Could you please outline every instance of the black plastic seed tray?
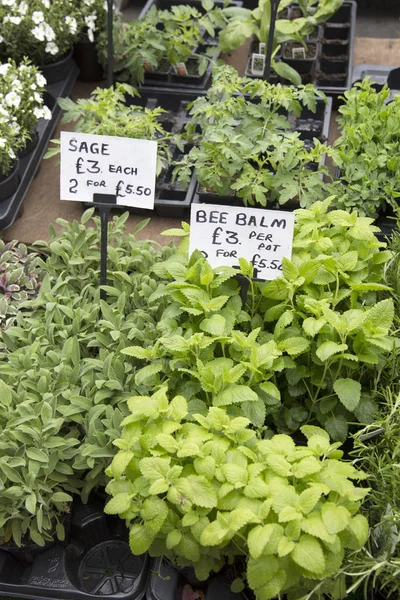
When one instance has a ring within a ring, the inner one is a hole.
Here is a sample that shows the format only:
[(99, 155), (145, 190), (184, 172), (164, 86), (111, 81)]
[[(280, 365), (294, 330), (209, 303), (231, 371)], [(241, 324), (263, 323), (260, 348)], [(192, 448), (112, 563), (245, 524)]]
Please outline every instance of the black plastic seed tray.
[(0, 594), (13, 597), (41, 600), (87, 600), (101, 597), (105, 600), (141, 600), (145, 595), (148, 576), (149, 559), (147, 555), (135, 556), (131, 553), (127, 538), (127, 529), (121, 519), (106, 516), (103, 511), (104, 504), (100, 501), (95, 501), (83, 506), (79, 501), (73, 504), (72, 524), (67, 543), (63, 545), (57, 544), (38, 554), (31, 563), (15, 558), (11, 552), (0, 550)]
[[(190, 588), (195, 592), (200, 591), (204, 594), (205, 600), (245, 600), (246, 596), (240, 593), (233, 593), (230, 588), (231, 583), (236, 576), (229, 577), (229, 572), (225, 571), (212, 576), (205, 582), (197, 582), (188, 569), (182, 570), (176, 569), (170, 562), (163, 558), (159, 558), (154, 560), (151, 570), (151, 574), (146, 595), (146, 600), (175, 600), (183, 597), (182, 593), (184, 590), (185, 586), (190, 586), (185, 597), (189, 597)], [(191, 597), (196, 598), (201, 597), (193, 593)]]
[[(289, 115), (289, 120), (294, 131), (300, 132), (300, 137), (305, 143), (312, 144), (313, 137), (324, 143), (328, 142), (332, 109), (332, 98), (327, 97), (327, 104), (323, 100), (317, 99), (317, 107), (315, 113), (305, 107), (299, 117), (295, 115)], [(242, 199), (234, 195), (226, 196), (222, 196), (202, 190), (198, 184), (193, 199), (193, 203), (202, 203), (202, 202), (214, 204), (234, 205), (243, 206)], [(290, 202), (280, 206), (267, 206), (268, 209), (277, 208), (280, 210), (293, 210), (293, 208), (299, 208), (298, 204), (292, 206)], [(320, 166), (325, 165), (325, 154), (321, 161)]]
[[(190, 93), (180, 92), (178, 96), (172, 88), (166, 91), (153, 88), (153, 89), (140, 89), (140, 98), (128, 96), (127, 100), (128, 104), (135, 104), (150, 108), (160, 107), (167, 111), (160, 119), (165, 129), (174, 133), (181, 132), (190, 119), (188, 112), (188, 105), (199, 96), (199, 93)], [(155, 195), (154, 212), (160, 217), (183, 218), (187, 215), (195, 192), (197, 181), (193, 173), (188, 189), (184, 191), (178, 183), (172, 181), (172, 167), (165, 173), (157, 177)], [(153, 211), (134, 207), (125, 207), (121, 206), (124, 210), (128, 210), (134, 214), (151, 216)], [(179, 160), (181, 154), (178, 148), (173, 148), (173, 160)], [(93, 205), (89, 203), (84, 203), (85, 209)]]
[(391, 89), (391, 97), (400, 93), (400, 68), (386, 65), (362, 64), (356, 65), (353, 69), (352, 78), (352, 85), (368, 77), (373, 81), (377, 89), (381, 89), (386, 83)]
[[(154, 5), (163, 10), (168, 10), (173, 6), (183, 4), (194, 7), (201, 12), (205, 12), (202, 6), (201, 0), (147, 0), (144, 6), (139, 15), (139, 18), (142, 18), (150, 9)], [(239, 7), (243, 5), (243, 1), (239, 0), (231, 0), (229, 4), (231, 6), (239, 6)], [(223, 7), (224, 0), (214, 0), (215, 7)]]
[[(303, 84), (311, 83), (328, 95), (339, 96), (352, 86), (353, 57), (357, 5), (354, 0), (345, 0), (340, 9), (325, 23), (317, 27), (307, 42), (307, 52), (302, 56), (296, 55), (296, 49), (299, 45), (292, 42), (284, 43), (280, 54), (277, 58), (293, 67), (301, 75)], [(289, 18), (296, 18), (301, 15), (297, 6), (293, 4), (289, 10)], [(286, 80), (280, 80), (272, 70), (271, 82), (289, 83)], [(250, 69), (251, 53), (247, 61), (246, 75), (252, 77)], [(255, 51), (253, 47), (251, 52)]]
[(65, 79), (46, 87), (45, 103), (52, 110), (52, 119), (48, 121), (40, 119), (36, 129), (38, 137), (38, 142), (32, 152), (20, 158), (18, 170), (20, 181), (17, 191), (11, 196), (0, 203), (0, 230), (3, 230), (11, 226), (15, 220), (22, 212), (22, 207), (25, 196), (39, 168), (42, 159), (57, 124), (58, 119), (61, 113), (61, 109), (57, 102), (57, 97), (66, 97), (70, 95), (77, 78), (79, 71), (72, 59), (70, 62), (70, 69)]

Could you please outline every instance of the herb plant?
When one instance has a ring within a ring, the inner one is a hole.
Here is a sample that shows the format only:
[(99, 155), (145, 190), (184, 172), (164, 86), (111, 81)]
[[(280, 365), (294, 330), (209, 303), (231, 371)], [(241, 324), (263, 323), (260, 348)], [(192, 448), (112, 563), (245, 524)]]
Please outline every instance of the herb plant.
[[(89, 99), (80, 99), (76, 102), (68, 98), (59, 98), (58, 102), (65, 112), (61, 122), (66, 123), (75, 122), (75, 130), (84, 133), (90, 133), (100, 135), (108, 135), (157, 141), (157, 166), (156, 171), (158, 175), (172, 163), (173, 146), (183, 149), (182, 141), (179, 135), (168, 132), (164, 129), (160, 118), (166, 111), (159, 107), (152, 109), (134, 105), (128, 106), (126, 102), (126, 95), (138, 96), (136, 90), (127, 84), (116, 83), (115, 88), (96, 88)], [(51, 140), (56, 145), (48, 150), (46, 158), (56, 155), (60, 150), (60, 140)]]
[[(293, 19), (282, 18), (278, 15), (275, 25), (271, 66), (277, 75), (295, 85), (301, 85), (301, 77), (297, 71), (289, 65), (275, 58), (284, 42), (293, 41), (300, 42), (306, 49), (305, 37), (310, 34), (317, 25), (329, 19), (342, 5), (343, 0), (303, 0), (298, 3), (303, 15)], [(258, 6), (253, 10), (242, 8), (227, 8), (223, 11), (228, 20), (228, 24), (222, 31), (220, 35), (220, 46), (223, 52), (228, 52), (242, 44), (246, 38), (254, 36), (259, 42), (268, 43), (271, 12), (271, 0), (260, 0)], [(281, 0), (279, 7), (280, 12), (292, 4), (291, 0)]]
[(199, 183), (205, 190), (222, 195), (236, 194), (245, 205), (258, 205), (265, 206), (276, 201), (281, 204), (294, 199), (301, 206), (307, 206), (318, 198), (326, 186), (321, 179), (321, 172), (329, 176), (328, 169), (318, 166), (325, 153), (331, 154), (331, 150), (315, 139), (311, 148), (306, 146), (297, 133), (292, 131), (288, 117), (282, 114), (283, 110), (299, 115), (303, 106), (315, 111), (317, 98), (326, 98), (311, 85), (297, 87), (272, 85), (264, 81), (241, 78), (233, 67), (221, 66), (214, 70), (213, 83), (206, 96), (194, 101), (190, 112), (192, 121), (187, 125), (188, 139), (196, 144), (177, 166), (175, 174), (182, 185), (189, 186), (193, 167)]
[(390, 336), (394, 310), (392, 298), (380, 299), (389, 289), (384, 283), (383, 269), (391, 254), (375, 236), (372, 220), (342, 211), (329, 211), (332, 197), (323, 202), (317, 202), (307, 210), (297, 210), (292, 259), (282, 262), (282, 276), (270, 282), (256, 284), (252, 281), (253, 267), (241, 259), (241, 274), (250, 281), (246, 304), (243, 311), (231, 268), (220, 273), (210, 267), (204, 258), (195, 253), (186, 265), (183, 256), (178, 255), (152, 268), (165, 281), (173, 277), (174, 281), (160, 288), (149, 301), (168, 296), (180, 306), (172, 326), (149, 348), (128, 347), (123, 352), (142, 362), (142, 370), (140, 393), (146, 394), (160, 386), (167, 385), (170, 393), (183, 395), (188, 402), (189, 413), (205, 411), (210, 406), (227, 406), (229, 414), (245, 416), (257, 427), (272, 427), (286, 433), (294, 432), (304, 423), (318, 423), (328, 431), (332, 439), (344, 441), (348, 433), (348, 422), (370, 423), (377, 408), (375, 401), (377, 383), (394, 350), (396, 340)]
[(387, 84), (378, 92), (370, 80), (366, 78), (344, 94), (344, 102), (339, 109), (340, 115), (338, 120), (341, 130), (341, 135), (335, 144), (338, 152), (335, 156), (335, 161), (340, 169), (340, 177), (335, 185), (338, 198), (336, 203), (337, 207), (349, 210), (356, 208), (360, 213), (374, 218), (387, 208), (397, 211), (400, 194), (400, 184), (398, 176), (399, 166), (399, 127), (400, 101), (397, 96), (389, 100), (390, 91)]
[[(122, 422), (125, 426), (121, 438), (115, 442), (119, 450), (107, 472), (112, 479), (106, 489), (112, 497), (105, 509), (107, 513), (120, 515), (130, 528), (130, 545), (133, 553), (139, 555), (147, 551), (153, 556), (164, 555), (180, 566), (194, 566), (198, 579), (206, 579), (211, 571), (218, 572), (226, 561), (232, 562), (238, 556), (246, 557), (246, 580), (258, 600), (268, 600), (282, 593), (299, 592), (299, 587), (312, 588), (316, 580), (335, 574), (339, 570), (346, 548), (359, 549), (364, 543), (368, 534), (367, 520), (357, 512), (368, 490), (356, 487), (351, 480), (365, 478), (364, 474), (340, 459), (339, 444), (330, 444), (328, 433), (316, 427), (306, 426), (301, 430), (308, 439), (306, 446), (297, 446), (289, 436), (277, 435), (269, 439), (258, 439), (246, 418), (229, 416), (223, 408), (211, 407), (205, 415), (195, 414), (187, 422), (188, 406), (184, 397), (176, 396), (169, 400), (166, 388), (162, 388), (150, 397), (135, 396), (128, 400), (130, 415)], [(244, 586), (237, 579), (233, 587)]]
[[(203, 36), (205, 30), (210, 36), (215, 36), (215, 29), (224, 25), (225, 21), (219, 8), (214, 7), (213, 0), (202, 0), (203, 13), (189, 5), (180, 5), (172, 6), (170, 10), (158, 10), (154, 5), (143, 18), (124, 23), (117, 17), (114, 24), (114, 37), (115, 41), (114, 56), (114, 71), (120, 81), (126, 81), (136, 86), (143, 84), (145, 71), (168, 71), (171, 65), (176, 66), (180, 63), (184, 63), (191, 58), (196, 58), (197, 64), (196, 72), (202, 76), (206, 70), (210, 60), (217, 52), (217, 46), (208, 46), (203, 54), (197, 52), (198, 47), (204, 45)], [(100, 37), (100, 57), (105, 66), (107, 58), (107, 37), (105, 31)]]
[(367, 481), (371, 488), (368, 501), (364, 507), (364, 512), (368, 517), (371, 527), (368, 543), (357, 552), (350, 555), (343, 568), (344, 572), (351, 577), (348, 589), (352, 591), (363, 585), (365, 596), (371, 589), (387, 598), (397, 598), (400, 592), (400, 584), (398, 576), (400, 565), (400, 549), (398, 528), (400, 516), (400, 506), (399, 501), (400, 485), (396, 467), (398, 463), (400, 450), (399, 438), (400, 432), (400, 397), (397, 393), (397, 380), (393, 390), (389, 387), (382, 391), (380, 411), (375, 421), (355, 435), (352, 456), (356, 464), (365, 470)]
[(39, 265), (39, 257), (37, 253), (33, 252), (29, 252), (25, 244), (16, 242), (16, 240), (6, 243), (0, 239), (0, 328), (8, 327), (14, 321), (19, 309), (19, 305), (23, 302), (36, 296), (40, 288), (40, 283), (44, 274)]
[[(35, 243), (36, 248), (49, 258), (37, 262), (47, 273), (36, 299), (26, 302), (13, 324), (0, 333), (0, 379), (7, 387), (7, 395), (0, 394), (6, 404), (0, 417), (1, 477), (0, 496), (8, 499), (4, 504), (4, 521), (0, 521), (17, 543), (38, 539), (36, 533), (48, 539), (54, 520), (55, 511), (68, 509), (66, 496), (61, 504), (54, 507), (52, 498), (55, 492), (71, 493), (73, 486), (85, 501), (93, 488), (105, 485), (105, 471), (116, 451), (111, 442), (120, 435), (120, 423), (127, 413), (126, 400), (135, 388), (135, 371), (129, 360), (124, 360), (120, 350), (133, 343), (141, 344), (144, 348), (156, 340), (169, 317), (166, 304), (162, 299), (157, 305), (149, 305), (148, 297), (155, 292), (160, 282), (156, 274), (150, 274), (153, 263), (171, 256), (175, 250), (170, 247), (160, 248), (148, 241), (138, 242), (132, 234), (124, 236), (123, 226), (129, 213), (110, 221), (109, 228), (107, 303), (100, 301), (99, 274), (100, 221), (94, 216), (95, 227), (88, 225), (94, 210), (88, 210), (82, 217), (82, 223), (59, 221), (64, 230), (60, 236), (52, 227), (50, 242)], [(24, 476), (27, 470), (37, 474), (34, 482)], [(19, 478), (7, 469), (7, 463), (17, 470)], [(40, 469), (29, 463), (28, 459), (38, 461)], [(43, 518), (45, 524), (40, 530), (37, 520)], [(27, 512), (21, 509), (29, 496)], [(18, 488), (13, 492), (13, 485), (23, 486), (23, 492)], [(21, 537), (18, 522), (23, 519)]]

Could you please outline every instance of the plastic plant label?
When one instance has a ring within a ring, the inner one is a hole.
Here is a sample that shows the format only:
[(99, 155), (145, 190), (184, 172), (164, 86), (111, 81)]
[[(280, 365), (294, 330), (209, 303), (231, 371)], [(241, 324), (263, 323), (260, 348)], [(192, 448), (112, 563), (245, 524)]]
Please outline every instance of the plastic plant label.
[(239, 267), (239, 258), (244, 258), (253, 264), (256, 278), (271, 280), (281, 275), (282, 269), (282, 261), (284, 257), (291, 258), (294, 227), (294, 213), (282, 211), (204, 204), (191, 204), (191, 219), (189, 253), (191, 254), (195, 249), (200, 250), (213, 268), (224, 266)]
[(292, 48), (292, 58), (295, 59), (304, 59), (306, 58), (305, 49), (302, 47)]
[(186, 65), (184, 62), (179, 62), (181, 63), (177, 63), (177, 65), (173, 65), (173, 68), (176, 74), (180, 76), (188, 76), (188, 73)]
[(62, 200), (74, 200), (88, 203), (93, 202), (93, 194), (100, 194), (112, 195), (116, 197), (116, 205), (138, 207), (148, 209), (154, 209), (154, 202), (156, 175), (157, 145), (155, 141), (61, 131), (61, 159), (60, 196)]
[(265, 63), (265, 56), (266, 55), (262, 54), (253, 53), (251, 57), (251, 72), (253, 75), (262, 76), (264, 75)]
[(259, 53), (265, 55), (266, 53), (266, 44), (261, 42), (259, 44)]

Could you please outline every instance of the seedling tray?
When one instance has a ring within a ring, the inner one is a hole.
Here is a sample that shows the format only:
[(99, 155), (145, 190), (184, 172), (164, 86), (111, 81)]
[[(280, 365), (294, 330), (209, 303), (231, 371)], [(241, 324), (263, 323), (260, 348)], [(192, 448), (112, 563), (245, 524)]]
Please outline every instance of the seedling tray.
[(365, 78), (369, 77), (374, 83), (376, 88), (379, 90), (386, 84), (391, 88), (390, 100), (395, 95), (400, 94), (400, 68), (395, 68), (392, 66), (368, 64), (361, 64), (356, 66), (353, 68), (352, 79), (352, 85), (363, 80)]
[(57, 544), (39, 554), (31, 564), (22, 562), (6, 551), (0, 549), (0, 594), (13, 597), (41, 600), (75, 600), (94, 599), (100, 596), (105, 600), (141, 600), (145, 595), (148, 573), (149, 560), (147, 555), (135, 556), (130, 552), (127, 530), (123, 522), (118, 518), (106, 516), (103, 511), (104, 504), (100, 501), (93, 501), (86, 506), (78, 502), (73, 504), (72, 524), (69, 538), (65, 544)]
[[(300, 73), (304, 84), (311, 83), (328, 95), (339, 96), (352, 86), (353, 56), (357, 5), (355, 0), (345, 0), (342, 6), (330, 20), (318, 27), (314, 38), (307, 43), (316, 44), (317, 50), (315, 59), (293, 58), (285, 58), (285, 52), (292, 42), (283, 45), (282, 52), (280, 60), (289, 64)], [(271, 82), (279, 82), (288, 84), (287, 80), (282, 80), (272, 71)], [(250, 70), (251, 55), (249, 55), (246, 70), (246, 75), (252, 77)], [(290, 8), (289, 18), (298, 7), (293, 4)]]
[[(230, 588), (231, 581), (236, 577), (233, 576), (230, 580), (227, 572), (222, 572), (210, 577), (208, 581), (198, 583), (192, 580), (189, 574), (188, 578), (174, 567), (170, 562), (163, 558), (159, 558), (154, 560), (151, 570), (151, 574), (146, 595), (146, 600), (176, 600), (183, 597), (182, 593), (185, 585), (190, 585), (193, 591), (201, 590), (206, 600), (245, 600), (245, 596), (240, 593), (233, 593)], [(198, 596), (193, 595), (193, 598)]]
[(0, 203), (0, 231), (10, 227), (21, 212), (24, 199), (27, 192), (39, 168), (42, 159), (56, 126), (59, 117), (61, 113), (61, 109), (57, 102), (57, 97), (66, 97), (70, 95), (77, 78), (79, 71), (74, 62), (70, 60), (70, 68), (67, 77), (63, 80), (47, 86), (46, 91), (45, 102), (52, 112), (52, 118), (48, 121), (40, 119), (36, 129), (38, 136), (38, 143), (32, 152), (20, 158), (18, 170), (20, 181), (17, 191), (11, 196)]
[[(293, 115), (289, 115), (289, 120), (294, 131), (300, 132), (300, 138), (305, 141), (311, 143), (313, 138), (317, 138), (321, 142), (327, 142), (329, 135), (330, 123), (332, 111), (332, 98), (327, 98), (327, 105), (323, 100), (317, 99), (317, 106), (315, 114), (307, 108), (303, 109), (299, 117)], [(234, 195), (230, 196), (223, 196), (213, 193), (199, 191), (199, 187), (197, 186), (193, 199), (194, 204), (203, 202), (207, 203), (243, 206), (242, 199)], [(294, 202), (289, 202), (282, 205), (267, 205), (267, 209), (292, 210), (300, 206)], [(325, 154), (320, 164), (321, 166), (325, 164)], [(259, 206), (253, 206), (256, 208), (263, 208)]]
[[(189, 93), (181, 92), (177, 95), (174, 89), (162, 90), (156, 88), (142, 89), (140, 91), (141, 98), (126, 97), (128, 104), (140, 105), (149, 108), (161, 107), (167, 111), (161, 118), (165, 128), (174, 133), (180, 133), (190, 119), (188, 112), (188, 105), (199, 96), (199, 93)], [(172, 167), (167, 173), (161, 174), (156, 183), (154, 211), (133, 207), (119, 207), (132, 213), (151, 217), (155, 213), (160, 217), (183, 218), (187, 215), (194, 195), (197, 182), (193, 173), (188, 190), (183, 190), (178, 184), (171, 181)], [(93, 205), (89, 203), (84, 203), (85, 209)], [(179, 159), (177, 148), (174, 159)]]
[[(139, 18), (143, 18), (143, 17), (150, 9), (154, 5), (161, 9), (166, 10), (170, 9), (173, 6), (183, 4), (196, 8), (203, 13), (204, 11), (200, 0), (147, 0), (144, 6), (139, 15)], [(230, 6), (243, 6), (243, 1), (241, 0), (231, 0)], [(214, 0), (215, 6), (219, 7), (223, 7), (223, 0)]]

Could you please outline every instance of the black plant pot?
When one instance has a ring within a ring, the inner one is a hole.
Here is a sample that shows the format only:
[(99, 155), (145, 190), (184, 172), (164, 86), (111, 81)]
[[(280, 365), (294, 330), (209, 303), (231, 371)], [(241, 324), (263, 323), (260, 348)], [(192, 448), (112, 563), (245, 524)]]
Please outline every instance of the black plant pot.
[(18, 152), (18, 158), (22, 158), (33, 152), (37, 145), (39, 141), (39, 139), (37, 131), (35, 130), (31, 135), (31, 139), (27, 142), (26, 146), (22, 150)]
[(67, 55), (55, 62), (44, 65), (38, 65), (38, 67), (41, 71), (43, 75), (46, 79), (48, 85), (58, 82), (65, 79), (71, 67), (72, 57), (72, 49)]
[(18, 159), (14, 168), (11, 173), (6, 176), (0, 175), (0, 202), (7, 199), (14, 194), (18, 187), (20, 179), (18, 171), (19, 162)]
[(99, 61), (96, 48), (96, 42), (92, 42), (86, 37), (75, 44), (73, 52), (73, 57), (80, 71), (78, 77), (78, 81), (87, 82), (96, 82), (104, 79), (104, 70)]

